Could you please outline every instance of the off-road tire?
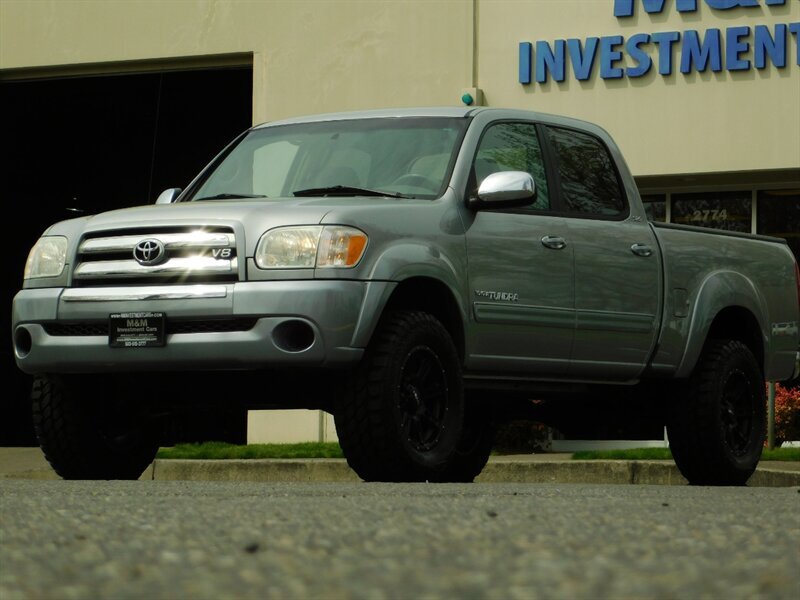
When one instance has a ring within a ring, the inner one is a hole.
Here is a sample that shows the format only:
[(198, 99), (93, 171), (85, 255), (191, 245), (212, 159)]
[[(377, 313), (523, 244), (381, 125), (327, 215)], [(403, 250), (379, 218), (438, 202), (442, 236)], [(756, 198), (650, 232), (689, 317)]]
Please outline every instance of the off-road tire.
[(428, 313), (414, 311), (391, 311), (383, 316), (361, 362), (351, 377), (344, 394), (340, 397), (334, 416), (340, 444), (351, 468), (365, 481), (438, 481), (455, 453), (461, 436), (463, 420), (463, 398), (460, 359), (450, 336), (440, 322)]
[(667, 430), (672, 454), (679, 469), (691, 485), (744, 485), (753, 473), (760, 458), (765, 436), (765, 386), (761, 369), (749, 348), (737, 340), (709, 340), (706, 345), (692, 376), (684, 386), (675, 386), (678, 391), (670, 401)]
[(66, 377), (48, 375), (35, 377), (31, 394), (34, 428), (40, 445), (48, 461), (59, 476), (65, 479), (107, 480), (112, 479), (137, 479), (152, 461), (158, 448), (158, 438), (152, 424), (138, 406), (125, 397), (125, 390), (117, 388), (105, 380), (93, 380), (86, 377)]
[(480, 474), (487, 463), (494, 445), (497, 427), (491, 407), (487, 402), (465, 395), (464, 422), (462, 435), (456, 450), (448, 464), (438, 475), (438, 481), (470, 483)]

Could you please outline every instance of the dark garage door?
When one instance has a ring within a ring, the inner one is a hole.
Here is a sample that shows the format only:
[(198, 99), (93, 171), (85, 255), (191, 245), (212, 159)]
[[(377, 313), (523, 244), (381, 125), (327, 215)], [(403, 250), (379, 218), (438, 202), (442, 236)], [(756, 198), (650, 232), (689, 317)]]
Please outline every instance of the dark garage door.
[(49, 224), (77, 215), (67, 209), (80, 209), (90, 214), (104, 210), (151, 203), (165, 187), (184, 187), (225, 144), (252, 124), (252, 67), (226, 68), (38, 80), (0, 81), (0, 133), (2, 160), (0, 196), (4, 205), (3, 282), (0, 331), (6, 337), (0, 357), (0, 370), (4, 387), (0, 409), (0, 445), (23, 445), (33, 443), (28, 402), (30, 379), (15, 368), (10, 340), (11, 300), (19, 287), (28, 250)]

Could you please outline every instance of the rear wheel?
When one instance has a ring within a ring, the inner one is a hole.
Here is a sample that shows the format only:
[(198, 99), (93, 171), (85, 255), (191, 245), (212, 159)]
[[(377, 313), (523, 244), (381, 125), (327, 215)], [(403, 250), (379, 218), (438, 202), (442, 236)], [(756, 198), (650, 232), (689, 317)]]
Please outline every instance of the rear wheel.
[(706, 345), (694, 373), (688, 383), (671, 403), (668, 431), (672, 453), (677, 465), (690, 484), (703, 485), (744, 485), (755, 470), (761, 455), (765, 434), (765, 383), (757, 361), (747, 346), (737, 340), (710, 340)]
[(461, 437), (463, 417), (463, 401), (460, 360), (449, 334), (439, 321), (427, 313), (406, 311), (392, 311), (383, 318), (361, 363), (339, 403), (335, 415), (337, 433), (348, 463), (361, 478), (368, 481), (413, 481), (438, 480), (454, 455)]
[(137, 479), (154, 458), (158, 447), (158, 437), (145, 407), (132, 398), (127, 388), (111, 378), (65, 377), (49, 375), (35, 377), (31, 394), (34, 426), (40, 446), (53, 469), (64, 479)]

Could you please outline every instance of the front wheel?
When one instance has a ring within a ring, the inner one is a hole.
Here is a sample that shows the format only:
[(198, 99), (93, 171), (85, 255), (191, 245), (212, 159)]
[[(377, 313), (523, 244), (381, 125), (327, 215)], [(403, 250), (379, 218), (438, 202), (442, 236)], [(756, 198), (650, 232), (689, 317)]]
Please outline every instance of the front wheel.
[(463, 420), (463, 400), (460, 359), (448, 332), (437, 319), (427, 313), (407, 311), (394, 311), (385, 315), (336, 410), (335, 421), (339, 440), (350, 467), (363, 479), (369, 481), (437, 481), (456, 452), (461, 436)]
[(764, 443), (766, 419), (765, 410), (765, 384), (759, 365), (748, 347), (736, 340), (711, 340), (706, 345), (694, 373), (679, 395), (671, 400), (670, 413), (667, 429), (673, 456), (682, 474), (692, 485), (744, 485), (756, 469)]
[(81, 479), (98, 480), (138, 478), (154, 458), (158, 448), (158, 436), (144, 404), (137, 401), (126, 387), (112, 378), (37, 376), (34, 380), (31, 397), (35, 432), (45, 456), (58, 475), (65, 479)]

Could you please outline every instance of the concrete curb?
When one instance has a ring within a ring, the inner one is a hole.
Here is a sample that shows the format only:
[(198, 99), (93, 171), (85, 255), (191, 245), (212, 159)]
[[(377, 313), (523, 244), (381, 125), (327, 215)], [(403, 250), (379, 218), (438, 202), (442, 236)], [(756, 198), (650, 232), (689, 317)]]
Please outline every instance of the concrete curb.
[[(571, 483), (669, 485), (688, 485), (686, 480), (671, 461), (562, 461), (546, 462), (524, 461), (490, 461), (476, 480), (477, 483)], [(154, 480), (242, 481), (265, 482), (356, 482), (361, 481), (342, 459), (274, 460), (221, 460), (217, 461), (160, 459), (152, 464)], [(760, 467), (747, 484), (751, 487), (800, 487), (800, 472), (779, 470)]]
[[(475, 482), (482, 483), (578, 483), (632, 485), (687, 485), (672, 461), (661, 460), (641, 461), (610, 461), (606, 460), (574, 461), (567, 455), (536, 455), (493, 456)], [(361, 481), (343, 459), (245, 460), (202, 460), (156, 459), (143, 473), (139, 480), (158, 481), (239, 481), (262, 482), (356, 482)], [(0, 466), (0, 479), (59, 480), (38, 449), (5, 449), (4, 460)], [(763, 462), (747, 484), (752, 487), (800, 487), (800, 464)]]
[(209, 481), (293, 482), (359, 482), (359, 478), (348, 466), (344, 459), (302, 459), (262, 460), (258, 459), (228, 460), (206, 460), (156, 459), (153, 463), (153, 479), (161, 481), (186, 480)]

